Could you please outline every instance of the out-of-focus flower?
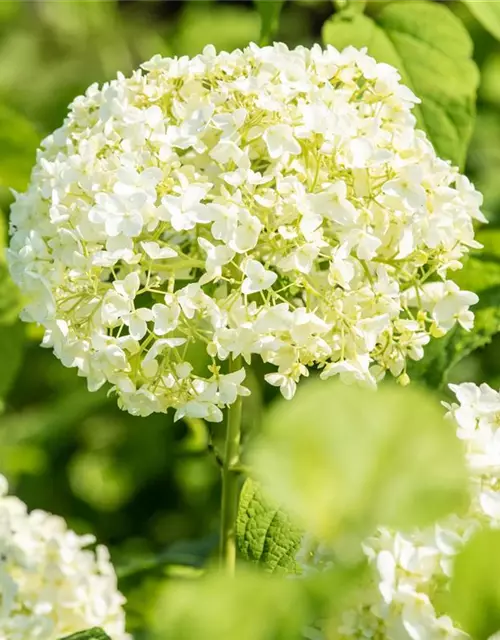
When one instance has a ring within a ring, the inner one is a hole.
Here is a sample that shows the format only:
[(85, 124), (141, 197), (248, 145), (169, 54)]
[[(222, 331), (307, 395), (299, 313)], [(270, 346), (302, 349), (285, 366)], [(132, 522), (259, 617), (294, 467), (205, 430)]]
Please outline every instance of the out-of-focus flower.
[[(470, 329), (475, 294), (460, 291), (446, 276), (474, 246), (473, 220), (482, 220), (481, 197), (456, 169), (437, 157), (425, 134), (416, 129), (411, 107), (419, 100), (401, 83), (397, 70), (355, 49), (288, 48), (277, 44), (218, 54), (209, 46), (196, 58), (152, 59), (129, 78), (122, 76), (100, 88), (94, 85), (74, 101), (64, 125), (43, 142), (27, 193), (18, 195), (12, 208), (10, 270), (27, 298), (24, 319), (45, 325), (44, 346), (51, 347), (66, 366), (76, 366), (93, 390), (109, 381), (122, 407), (140, 416), (174, 407), (178, 413), (218, 421), (235, 394), (220, 392), (226, 387), (221, 361), (241, 355), (247, 363), (256, 356), (277, 367), (266, 379), (290, 399), (300, 378), (317, 366), (325, 377), (336, 375), (372, 386), (387, 370), (406, 381), (406, 359), (420, 359), (430, 335), (442, 335), (457, 322)], [(194, 342), (203, 345), (208, 361), (198, 367), (190, 356)]]
[(37, 510), (28, 513), (26, 505), (16, 497), (7, 495), (7, 481), (0, 475), (0, 588), (2, 596), (0, 606), (0, 637), (11, 640), (53, 640), (92, 627), (103, 627), (114, 640), (127, 640), (131, 637), (126, 633), (123, 607), (124, 599), (117, 589), (117, 580), (106, 547), (98, 546), (94, 551), (88, 548), (96, 541), (92, 535), (79, 536), (69, 529), (62, 518)]
[[(343, 615), (341, 626), (338, 630), (338, 638), (386, 638), (390, 640), (429, 640), (451, 638), (470, 638), (449, 618), (438, 613), (437, 599), (446, 591), (453, 569), (454, 558), (473, 534), (483, 527), (500, 527), (500, 489), (498, 483), (500, 471), (500, 393), (483, 384), (479, 387), (471, 383), (450, 386), (459, 402), (447, 405), (449, 418), (456, 423), (457, 437), (465, 443), (472, 499), (469, 512), (461, 517), (453, 515), (427, 529), (404, 533), (382, 528), (364, 542), (363, 547), (372, 569), (372, 579), (357, 608), (351, 609)], [(305, 538), (298, 558), (306, 572), (320, 570), (329, 567), (332, 561), (331, 549), (318, 545), (309, 538)]]

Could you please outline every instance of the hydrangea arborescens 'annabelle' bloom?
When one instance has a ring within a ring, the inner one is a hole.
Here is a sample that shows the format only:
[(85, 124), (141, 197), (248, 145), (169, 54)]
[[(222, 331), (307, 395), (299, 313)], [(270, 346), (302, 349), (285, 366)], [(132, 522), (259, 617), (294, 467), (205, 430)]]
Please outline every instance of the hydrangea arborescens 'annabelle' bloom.
[[(453, 515), (431, 527), (407, 533), (381, 529), (364, 543), (364, 551), (372, 567), (372, 579), (358, 607), (345, 613), (337, 637), (341, 639), (368, 638), (394, 640), (433, 640), (455, 638), (463, 640), (470, 638), (449, 617), (438, 613), (440, 598), (448, 588), (455, 557), (474, 533), (483, 527), (500, 528), (500, 487), (498, 481), (500, 474), (500, 394), (484, 384), (479, 387), (469, 382), (458, 385), (450, 385), (459, 403), (447, 404), (449, 418), (454, 420), (458, 439), (464, 442), (470, 479), (471, 506), (468, 513), (461, 517)], [(323, 568), (332, 562), (331, 551), (317, 547), (306, 538), (298, 558), (306, 573)], [(311, 638), (318, 640), (324, 636), (312, 629)]]
[(76, 366), (93, 390), (110, 381), (122, 407), (139, 416), (176, 407), (178, 418), (188, 414), (216, 422), (238, 394), (246, 394), (244, 369), (223, 375), (220, 362), (241, 355), (248, 363), (254, 354), (276, 367), (265, 379), (290, 399), (300, 378), (316, 365), (324, 378), (335, 375), (373, 385), (388, 370), (404, 378), (407, 358), (419, 359), (431, 335), (442, 335), (457, 322), (470, 329), (474, 318), (468, 309), (478, 298), (446, 279), (448, 270), (459, 269), (462, 256), (474, 245), (473, 219), (481, 220), (481, 198), (466, 178), (436, 154), (410, 111), (418, 99), (401, 83), (397, 70), (355, 49), (288, 48), (277, 44), (218, 54), (210, 46), (193, 59), (155, 57), (130, 77), (91, 87), (74, 101), (64, 125), (43, 142), (27, 193), (18, 196), (12, 210), (11, 274), (29, 299), (23, 317), (46, 326), (45, 342), (67, 366)]
[(117, 591), (116, 576), (105, 547), (99, 545), (95, 552), (85, 548), (95, 542), (93, 535), (79, 536), (68, 529), (63, 519), (39, 510), (28, 513), (26, 505), (16, 497), (7, 495), (7, 481), (0, 475), (0, 586), (1, 596), (0, 619), (0, 639), (5, 640), (53, 640), (94, 626), (103, 627), (114, 640), (127, 640), (131, 637), (126, 634), (123, 609), (124, 597)]

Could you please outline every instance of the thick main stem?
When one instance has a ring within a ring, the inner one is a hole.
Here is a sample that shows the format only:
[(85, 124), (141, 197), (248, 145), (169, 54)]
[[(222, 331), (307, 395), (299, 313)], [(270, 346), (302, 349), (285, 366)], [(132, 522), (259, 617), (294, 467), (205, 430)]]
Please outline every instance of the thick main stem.
[[(239, 481), (237, 469), (239, 464), (241, 431), (242, 399), (239, 395), (235, 402), (229, 407), (227, 417), (227, 426), (224, 457), (222, 471), (222, 490), (220, 536), (220, 567), (231, 575), (235, 572), (236, 550), (236, 523), (239, 493)], [(230, 371), (235, 371), (241, 369), (241, 357), (230, 361)]]

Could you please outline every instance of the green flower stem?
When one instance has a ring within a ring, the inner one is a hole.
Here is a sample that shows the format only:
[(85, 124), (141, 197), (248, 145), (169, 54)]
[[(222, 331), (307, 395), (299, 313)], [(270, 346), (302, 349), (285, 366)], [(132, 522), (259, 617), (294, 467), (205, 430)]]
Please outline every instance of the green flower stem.
[[(220, 523), (220, 567), (230, 575), (234, 575), (236, 556), (236, 523), (239, 495), (239, 473), (240, 451), (242, 404), (242, 399), (239, 395), (236, 401), (228, 408), (227, 417), (227, 426), (224, 457), (222, 471), (221, 525)], [(241, 357), (230, 361), (230, 372), (241, 369)]]

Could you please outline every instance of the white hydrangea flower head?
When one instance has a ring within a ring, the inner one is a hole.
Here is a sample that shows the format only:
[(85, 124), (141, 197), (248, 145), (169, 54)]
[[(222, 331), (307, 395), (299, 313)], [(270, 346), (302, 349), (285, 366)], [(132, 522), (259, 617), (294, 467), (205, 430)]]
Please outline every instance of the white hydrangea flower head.
[(276, 368), (266, 380), (292, 398), (299, 378), (316, 366), (324, 378), (334, 375), (373, 386), (387, 370), (406, 381), (406, 360), (420, 358), (431, 335), (442, 335), (457, 322), (469, 329), (474, 319), (468, 307), (478, 301), (475, 294), (462, 291), (446, 276), (475, 243), (472, 221), (482, 219), (480, 194), (450, 163), (439, 159), (424, 133), (418, 129), (411, 109), (419, 100), (401, 83), (397, 70), (351, 47), (339, 52), (334, 47), (290, 50), (282, 44), (260, 48), (253, 44), (244, 50), (217, 54), (211, 45), (195, 58), (153, 58), (127, 79), (122, 75), (100, 87), (93, 85), (73, 102), (63, 126), (43, 141), (29, 189), (12, 205), (10, 271), (28, 299), (23, 317), (46, 327), (44, 343), (68, 366), (77, 367), (93, 391), (109, 381), (122, 407), (139, 416), (175, 407), (177, 419), (187, 414), (218, 422), (228, 401), (248, 392), (242, 385), (244, 374), (227, 379), (222, 362), (242, 356), (247, 363), (255, 355)]
[[(453, 420), (457, 429), (457, 436), (465, 445), (472, 500), (469, 513), (462, 517), (452, 515), (432, 527), (410, 533), (403, 533), (382, 528), (364, 542), (363, 548), (372, 568), (372, 579), (358, 607), (345, 613), (338, 634), (339, 639), (370, 638), (381, 640), (442, 640), (450, 638), (470, 638), (449, 617), (440, 615), (435, 606), (438, 597), (446, 591), (453, 569), (454, 558), (474, 533), (483, 528), (500, 528), (500, 393), (483, 384), (479, 387), (471, 383), (450, 386), (459, 402), (447, 405), (449, 418)], [(317, 545), (309, 538), (305, 537), (298, 558), (306, 573), (327, 568), (332, 562), (332, 550)]]
[(110, 562), (107, 547), (97, 545), (95, 552), (88, 548), (96, 541), (92, 535), (79, 536), (69, 529), (63, 519), (40, 510), (28, 511), (26, 505), (16, 497), (7, 495), (8, 487), (4, 477), (0, 475), (0, 590), (2, 595), (0, 605), (0, 639), (5, 640), (52, 640), (96, 626), (104, 628), (113, 640), (130, 640), (130, 636), (125, 632), (124, 597), (118, 592), (116, 575)]

